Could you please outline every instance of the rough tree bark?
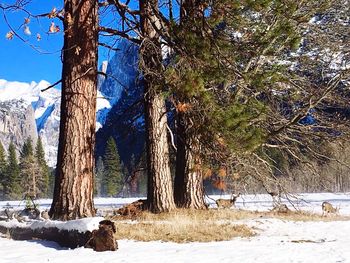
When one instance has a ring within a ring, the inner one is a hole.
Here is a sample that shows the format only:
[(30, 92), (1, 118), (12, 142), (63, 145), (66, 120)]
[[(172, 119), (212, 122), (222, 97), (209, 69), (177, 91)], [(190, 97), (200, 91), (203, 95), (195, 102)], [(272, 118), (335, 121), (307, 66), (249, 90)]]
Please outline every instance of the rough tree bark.
[(53, 202), (49, 213), (52, 219), (69, 220), (84, 217), (95, 216), (95, 211), (93, 201), (93, 182), (94, 158), (96, 109), (97, 55), (98, 33), (98, 1), (90, 0), (64, 0), (64, 35), (62, 85), (61, 111), (59, 142)]
[(149, 209), (154, 213), (170, 211), (175, 208), (169, 160), (169, 147), (167, 137), (167, 118), (164, 98), (162, 97), (161, 92), (162, 84), (159, 77), (162, 67), (162, 57), (159, 36), (156, 31), (155, 27), (159, 26), (159, 22), (155, 12), (158, 12), (158, 0), (144, 0), (140, 2), (141, 20), (141, 29), (143, 36), (143, 40), (140, 49), (140, 63), (144, 79), (145, 101), (146, 144), (147, 152), (148, 178), (148, 192), (147, 197)]
[[(204, 209), (208, 208), (204, 198), (203, 176), (200, 168), (201, 164), (199, 153), (199, 149), (200, 147), (198, 139), (196, 137), (195, 131), (191, 132), (190, 117), (186, 112), (177, 111), (177, 131), (176, 129), (177, 140), (176, 169), (174, 183), (174, 197), (176, 205), (181, 208)], [(200, 1), (192, 0), (183, 0), (181, 4), (181, 22), (184, 27), (192, 27), (197, 19), (202, 19), (202, 12), (200, 4)], [(182, 103), (187, 102), (187, 98), (180, 99)]]
[(201, 168), (201, 161), (199, 155), (199, 143), (196, 139), (192, 138), (187, 129), (189, 126), (187, 119), (184, 113), (178, 112), (177, 115), (177, 142), (176, 165), (176, 169), (174, 183), (174, 197), (176, 205), (181, 208), (203, 209), (207, 208), (204, 198), (204, 193), (203, 178)]

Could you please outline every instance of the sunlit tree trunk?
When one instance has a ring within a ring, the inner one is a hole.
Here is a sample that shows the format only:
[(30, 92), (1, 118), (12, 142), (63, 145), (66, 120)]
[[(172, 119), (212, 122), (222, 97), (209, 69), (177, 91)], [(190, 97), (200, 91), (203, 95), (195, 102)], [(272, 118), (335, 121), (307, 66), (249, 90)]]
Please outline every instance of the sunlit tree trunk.
[(140, 1), (141, 21), (141, 28), (143, 36), (143, 41), (140, 47), (140, 66), (144, 77), (145, 103), (146, 142), (147, 152), (148, 178), (148, 192), (147, 197), (149, 208), (152, 212), (160, 212), (169, 211), (175, 208), (169, 160), (169, 147), (167, 137), (167, 118), (164, 98), (162, 97), (161, 92), (162, 84), (159, 75), (161, 73), (162, 63), (161, 47), (159, 37), (155, 29), (160, 24), (156, 15), (158, 11), (158, 0), (144, 0)]
[(94, 156), (95, 139), (97, 68), (98, 22), (98, 1), (90, 0), (64, 0), (64, 37), (63, 58), (61, 112), (59, 142), (58, 154), (53, 202), (50, 211), (50, 215), (53, 219), (68, 220), (84, 217), (95, 216), (95, 211), (93, 201), (93, 186)]

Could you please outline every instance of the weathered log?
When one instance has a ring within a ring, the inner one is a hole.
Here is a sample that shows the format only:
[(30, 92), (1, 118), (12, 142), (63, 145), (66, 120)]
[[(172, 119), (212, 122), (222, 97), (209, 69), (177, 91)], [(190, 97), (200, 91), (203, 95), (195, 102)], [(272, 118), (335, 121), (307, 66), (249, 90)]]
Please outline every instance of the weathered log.
[(89, 231), (84, 232), (80, 232), (76, 230), (62, 230), (54, 227), (33, 229), (29, 227), (9, 227), (0, 225), (0, 232), (4, 234), (9, 238), (16, 240), (37, 240), (37, 239), (57, 242), (61, 247), (75, 248), (84, 246), (91, 237), (91, 232)]
[(37, 240), (37, 239), (57, 242), (61, 246), (71, 248), (83, 247), (83, 246), (91, 248), (97, 251), (115, 250), (119, 247), (115, 239), (114, 235), (116, 231), (114, 223), (108, 220), (102, 220), (99, 224), (99, 229), (91, 231), (84, 231), (60, 229), (56, 227), (31, 227), (31, 225), (18, 226), (14, 226), (10, 224), (0, 224), (0, 232), (9, 238), (16, 240)]

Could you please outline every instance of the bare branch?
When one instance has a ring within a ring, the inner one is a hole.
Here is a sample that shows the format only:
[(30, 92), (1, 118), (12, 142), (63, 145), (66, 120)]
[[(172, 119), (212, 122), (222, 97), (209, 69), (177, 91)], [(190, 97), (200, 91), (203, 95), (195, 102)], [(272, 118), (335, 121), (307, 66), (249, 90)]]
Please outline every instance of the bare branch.
[(115, 51), (119, 51), (121, 50), (117, 48), (113, 48), (115, 47), (109, 45), (105, 43), (100, 42), (97, 44), (100, 44), (98, 45), (109, 49)]
[(109, 34), (110, 35), (116, 35), (124, 38), (130, 41), (139, 45), (140, 43), (141, 45), (141, 40), (136, 38), (131, 37), (130, 35), (122, 31), (121, 31), (114, 29), (101, 26), (99, 28), (100, 33), (101, 32), (105, 32)]
[(41, 92), (44, 92), (56, 86), (63, 81), (62, 80), (61, 78), (60, 80), (59, 80), (53, 84), (44, 89), (41, 90)]

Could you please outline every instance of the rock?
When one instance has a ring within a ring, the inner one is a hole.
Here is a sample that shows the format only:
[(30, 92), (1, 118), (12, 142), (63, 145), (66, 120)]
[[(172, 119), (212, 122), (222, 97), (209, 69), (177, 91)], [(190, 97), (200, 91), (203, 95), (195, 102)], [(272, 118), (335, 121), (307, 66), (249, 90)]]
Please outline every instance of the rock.
[(7, 149), (12, 140), (18, 151), (26, 140), (29, 137), (34, 141), (34, 146), (37, 139), (37, 134), (35, 118), (33, 109), (31, 105), (27, 102), (23, 100), (11, 100), (9, 101), (0, 102), (0, 140), (3, 144), (4, 148)]

